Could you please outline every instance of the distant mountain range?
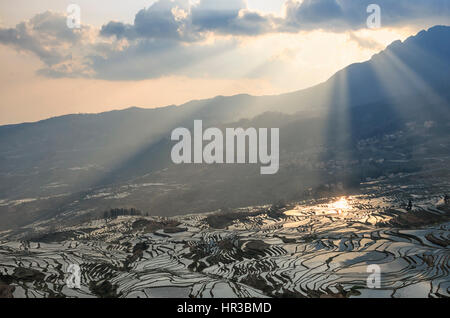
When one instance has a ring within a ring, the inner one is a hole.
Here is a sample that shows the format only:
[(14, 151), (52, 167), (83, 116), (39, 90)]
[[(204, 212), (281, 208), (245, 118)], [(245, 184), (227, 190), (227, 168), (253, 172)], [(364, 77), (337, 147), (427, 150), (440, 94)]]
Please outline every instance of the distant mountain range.
[[(132, 108), (98, 114), (68, 115), (35, 122), (0, 127), (0, 230), (23, 225), (61, 215), (83, 217), (117, 207), (135, 207), (152, 215), (172, 215), (215, 210), (221, 208), (266, 203), (310, 196), (320, 196), (323, 192), (356, 191), (361, 180), (420, 170), (426, 163), (425, 157), (450, 155), (450, 32), (450, 26), (436, 26), (402, 42), (396, 41), (366, 62), (351, 65), (338, 72), (327, 81), (311, 88), (283, 95), (258, 97), (247, 95), (240, 95), (189, 102), (183, 105), (151, 109)], [(176, 166), (170, 162), (170, 132), (177, 127), (192, 127), (194, 119), (203, 119), (204, 126), (231, 127), (280, 127), (280, 172), (273, 176), (260, 176), (258, 167), (250, 165)]]

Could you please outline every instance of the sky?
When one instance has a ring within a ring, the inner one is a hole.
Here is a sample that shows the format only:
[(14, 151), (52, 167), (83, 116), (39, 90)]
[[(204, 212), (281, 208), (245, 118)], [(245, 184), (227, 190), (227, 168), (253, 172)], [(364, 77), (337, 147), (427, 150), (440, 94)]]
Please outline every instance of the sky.
[[(348, 64), (367, 60), (395, 40), (403, 40), (421, 30), (439, 24), (450, 25), (449, 0), (195, 0), (135, 0), (131, 1), (115, 0), (18, 0), (12, 1), (0, 0), (0, 125), (33, 121), (71, 113), (94, 113), (134, 106), (149, 108), (181, 104), (190, 100), (245, 93), (256, 95), (279, 94), (309, 87), (324, 81)], [(80, 9), (80, 28), (69, 28), (67, 24), (69, 4), (76, 4)], [(367, 12), (367, 7), (374, 2), (380, 9), (380, 25), (368, 27), (367, 20), (374, 12)]]

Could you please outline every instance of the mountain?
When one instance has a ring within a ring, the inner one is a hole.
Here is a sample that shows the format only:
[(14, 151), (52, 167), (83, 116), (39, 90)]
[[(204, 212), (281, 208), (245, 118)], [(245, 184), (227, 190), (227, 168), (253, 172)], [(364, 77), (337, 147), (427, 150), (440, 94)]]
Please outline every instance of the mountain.
[[(266, 204), (281, 200), (299, 199), (305, 196), (319, 196), (324, 192), (357, 191), (360, 180), (384, 177), (394, 174), (418, 171), (428, 165), (427, 157), (449, 156), (450, 58), (450, 26), (436, 26), (402, 42), (396, 41), (366, 62), (353, 64), (338, 72), (327, 81), (311, 88), (277, 96), (260, 96), (240, 95), (193, 101), (180, 106), (171, 106), (155, 109), (134, 108), (98, 114), (67, 115), (38, 122), (0, 126), (0, 231), (61, 215), (73, 218), (100, 214), (106, 209), (120, 207), (135, 207), (152, 215), (174, 215), (255, 204)], [(272, 176), (260, 176), (259, 165), (173, 165), (170, 159), (170, 132), (177, 127), (192, 128), (194, 119), (202, 119), (205, 127), (280, 127), (280, 171)]]

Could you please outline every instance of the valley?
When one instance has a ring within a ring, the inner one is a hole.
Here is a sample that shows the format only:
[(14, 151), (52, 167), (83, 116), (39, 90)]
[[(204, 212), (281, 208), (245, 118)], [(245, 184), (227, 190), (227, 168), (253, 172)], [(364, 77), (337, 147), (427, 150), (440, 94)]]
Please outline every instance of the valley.
[[(364, 183), (362, 194), (302, 201), (281, 206), (259, 206), (200, 214), (169, 217), (121, 216), (116, 218), (91, 221), (68, 227), (53, 226), (51, 232), (26, 240), (20, 232), (2, 232), (0, 239), (0, 290), (12, 297), (274, 297), (449, 297), (450, 243), (450, 207), (445, 205), (441, 194), (450, 191), (450, 182), (437, 178), (430, 184), (416, 182), (425, 176), (417, 173), (401, 175), (387, 180), (376, 180)], [(67, 268), (72, 263), (81, 267), (81, 289), (71, 289), (66, 286)], [(381, 287), (376, 289), (367, 288), (367, 266), (377, 264), (381, 270)], [(408, 198), (413, 198), (413, 209), (408, 211), (406, 204)], [(35, 224), (44, 228), (51, 225)]]

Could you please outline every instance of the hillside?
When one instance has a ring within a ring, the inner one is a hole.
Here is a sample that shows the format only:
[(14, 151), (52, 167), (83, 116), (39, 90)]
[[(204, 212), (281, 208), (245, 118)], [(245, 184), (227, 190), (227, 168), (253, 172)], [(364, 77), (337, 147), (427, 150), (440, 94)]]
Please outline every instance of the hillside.
[[(37, 122), (0, 127), (0, 231), (61, 215), (77, 217), (94, 216), (108, 208), (135, 207), (151, 215), (165, 216), (208, 211), (226, 207), (235, 207), (332, 194), (359, 191), (359, 183), (369, 178), (385, 177), (391, 174), (419, 171), (431, 163), (429, 158), (448, 157), (450, 150), (448, 136), (450, 132), (450, 80), (450, 27), (437, 26), (401, 42), (395, 42), (367, 62), (351, 65), (335, 74), (327, 81), (312, 88), (278, 96), (256, 96), (241, 95), (190, 102), (184, 105), (152, 109), (133, 108), (99, 114), (69, 115)], [(170, 159), (170, 132), (177, 127), (192, 127), (194, 119), (203, 119), (204, 126), (231, 127), (280, 127), (280, 172), (273, 176), (260, 177), (258, 167), (249, 165), (193, 166), (174, 166)]]

